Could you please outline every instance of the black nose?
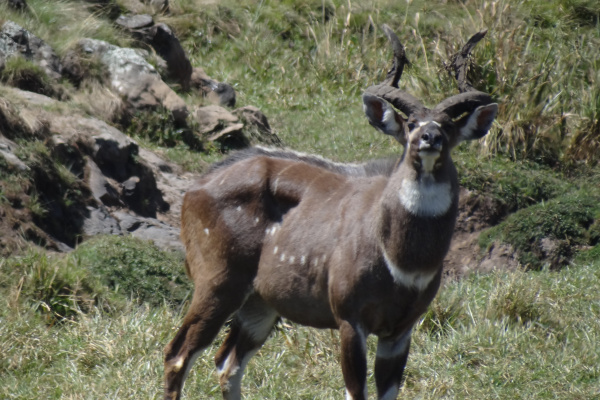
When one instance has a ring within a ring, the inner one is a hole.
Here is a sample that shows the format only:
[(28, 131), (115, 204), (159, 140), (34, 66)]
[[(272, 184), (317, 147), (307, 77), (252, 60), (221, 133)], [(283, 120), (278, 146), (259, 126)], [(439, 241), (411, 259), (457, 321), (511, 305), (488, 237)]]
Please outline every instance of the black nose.
[(422, 143), (426, 144), (433, 148), (439, 149), (441, 147), (443, 139), (441, 132), (427, 131), (422, 134), (421, 139)]

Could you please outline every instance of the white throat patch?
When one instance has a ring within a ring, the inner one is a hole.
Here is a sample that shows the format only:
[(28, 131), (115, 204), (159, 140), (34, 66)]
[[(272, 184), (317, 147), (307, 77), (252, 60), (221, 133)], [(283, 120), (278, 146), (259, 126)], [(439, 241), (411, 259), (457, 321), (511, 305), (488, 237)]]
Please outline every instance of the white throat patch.
[(420, 291), (425, 290), (438, 273), (438, 271), (422, 272), (418, 271), (414, 272), (407, 272), (390, 260), (383, 246), (381, 248), (386, 265), (394, 280), (398, 284), (400, 284), (408, 288), (414, 288)]
[(452, 202), (452, 195), (450, 183), (425, 182), (406, 179), (402, 183), (399, 192), (399, 198), (402, 205), (409, 212), (414, 215), (426, 217), (435, 217), (440, 216), (446, 213), (450, 207)]
[(435, 164), (438, 159), (441, 153), (437, 152), (419, 151), (419, 156), (421, 159), (421, 163), (423, 172), (429, 173), (433, 172)]

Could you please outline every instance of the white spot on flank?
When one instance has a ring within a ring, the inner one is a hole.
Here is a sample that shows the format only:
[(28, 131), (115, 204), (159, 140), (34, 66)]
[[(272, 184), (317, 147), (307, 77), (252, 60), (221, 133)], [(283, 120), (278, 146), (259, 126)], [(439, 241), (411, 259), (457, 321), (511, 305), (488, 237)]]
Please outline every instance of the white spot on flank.
[(242, 210), (242, 207), (240, 206), (238, 206), (236, 210), (239, 212), (243, 211)]
[(399, 196), (400, 202), (405, 209), (412, 214), (425, 217), (436, 217), (445, 214), (449, 209), (452, 203), (453, 198), (450, 183), (425, 182), (406, 179), (402, 182), (399, 192)]
[(277, 254), (278, 250), (278, 246), (275, 246), (273, 252), (274, 255)]
[(304, 266), (306, 262), (306, 256), (303, 255), (300, 260), (302, 266)]
[(295, 256), (290, 256), (289, 261), (290, 264), (293, 264), (295, 261)]
[(282, 253), (280, 259), (281, 262), (284, 262), (286, 258), (285, 253)]
[(255, 225), (259, 223), (260, 222), (260, 218), (256, 217), (258, 218), (255, 218)]
[(434, 278), (438, 271), (427, 272), (425, 273), (417, 271), (418, 272), (407, 272), (403, 270), (397, 265), (390, 260), (385, 250), (382, 249), (386, 265), (396, 283), (407, 287), (408, 288), (415, 288), (421, 291), (425, 289)]
[(219, 186), (224, 184), (225, 180), (226, 179), (222, 179), (219, 184)]
[(210, 229), (206, 228), (205, 227), (204, 232), (208, 237), (209, 233), (209, 230)]

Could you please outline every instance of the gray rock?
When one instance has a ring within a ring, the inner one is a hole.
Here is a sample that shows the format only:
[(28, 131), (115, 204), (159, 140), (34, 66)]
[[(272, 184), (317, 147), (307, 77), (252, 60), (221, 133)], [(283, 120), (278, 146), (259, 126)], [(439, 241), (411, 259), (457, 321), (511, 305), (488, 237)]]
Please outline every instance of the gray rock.
[(44, 69), (47, 75), (55, 80), (61, 78), (62, 68), (60, 60), (52, 48), (42, 40), (31, 33), (19, 25), (11, 21), (6, 21), (0, 30), (0, 58), (8, 59), (13, 56), (20, 55)]
[(122, 231), (117, 220), (111, 216), (105, 207), (102, 206), (98, 208), (88, 207), (89, 215), (83, 222), (82, 233), (84, 237), (89, 237), (97, 235), (118, 235), (122, 234)]
[(134, 15), (130, 16), (122, 15), (114, 22), (123, 28), (130, 30), (136, 30), (149, 27), (155, 23), (151, 15), (145, 14)]
[(118, 221), (123, 232), (128, 232), (133, 236), (141, 239), (152, 240), (160, 249), (180, 250), (184, 251), (184, 247), (179, 238), (180, 230), (158, 220), (151, 218), (146, 218), (135, 216), (125, 212), (120, 211), (113, 214)]
[(200, 132), (204, 134), (213, 132), (220, 128), (230, 124), (239, 122), (239, 118), (224, 108), (217, 105), (210, 105), (208, 106), (200, 107), (195, 110), (194, 117), (199, 125)]
[(179, 96), (163, 82), (155, 68), (146, 61), (147, 52), (138, 49), (122, 48), (115, 46), (103, 41), (91, 39), (81, 39), (79, 44), (84, 52), (98, 55), (102, 63), (107, 66), (109, 73), (111, 86), (117, 93), (126, 98), (127, 102), (135, 109), (154, 109), (161, 106), (172, 112), (176, 121), (183, 122), (188, 114), (187, 106)]
[(193, 69), (191, 77), (191, 86), (199, 90), (202, 94), (210, 103), (228, 107), (235, 107), (236, 101), (236, 95), (235, 91), (231, 85), (214, 80), (207, 75), (202, 68), (197, 67)]
[(167, 25), (163, 23), (159, 23), (143, 31), (143, 39), (154, 48), (158, 55), (166, 61), (169, 75), (178, 81), (184, 91), (188, 91), (190, 87), (190, 83), (192, 74), (192, 66), (186, 54), (177, 37)]
[(23, 162), (13, 153), (13, 149), (16, 148), (16, 144), (0, 135), (0, 156), (3, 157), (9, 166), (16, 169), (20, 171), (26, 171), (30, 168)]
[(94, 198), (99, 202), (106, 205), (113, 206), (119, 204), (119, 192), (111, 185), (106, 177), (102, 173), (100, 169), (91, 158), (87, 157), (87, 182)]

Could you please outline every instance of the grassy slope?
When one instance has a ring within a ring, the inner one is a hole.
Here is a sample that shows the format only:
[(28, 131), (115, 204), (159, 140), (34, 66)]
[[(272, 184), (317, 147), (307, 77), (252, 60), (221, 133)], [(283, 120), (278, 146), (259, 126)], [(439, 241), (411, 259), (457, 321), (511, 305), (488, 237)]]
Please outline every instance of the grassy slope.
[[(598, 180), (598, 170), (580, 166), (576, 158), (582, 155), (593, 165), (593, 142), (587, 142), (599, 115), (600, 7), (592, 0), (552, 0), (440, 2), (383, 0), (354, 4), (342, 1), (221, 1), (219, 6), (191, 0), (172, 0), (172, 16), (157, 17), (174, 26), (195, 65), (202, 65), (213, 78), (235, 84), (240, 105), (254, 104), (263, 110), (287, 146), (348, 162), (397, 153), (392, 141), (369, 128), (361, 112), (360, 91), (380, 79), (388, 64), (389, 50), (378, 26), (387, 22), (400, 34), (413, 64), (403, 80), (408, 89), (432, 105), (454, 91), (453, 84), (441, 70), (441, 63), (475, 30), (488, 26), (490, 34), (475, 52), (474, 80), (494, 93), (502, 105), (498, 123), (483, 144), (461, 147), (456, 158), (463, 185), (503, 200), (510, 210), (522, 209), (522, 217), (542, 208), (562, 217), (564, 198), (571, 202), (574, 216), (552, 226), (569, 228), (575, 220), (575, 237), (587, 250), (579, 254), (574, 266), (558, 272), (497, 272), (446, 285), (415, 333), (403, 394), (407, 398), (568, 398), (587, 399), (598, 398), (600, 339), (600, 255), (598, 223), (589, 226), (590, 217), (598, 221), (597, 192), (581, 189)], [(160, 398), (162, 372), (161, 349), (173, 336), (190, 289), (169, 283), (182, 281), (179, 257), (163, 254), (148, 244), (128, 239), (100, 239), (80, 247), (74, 254), (64, 257), (32, 253), (0, 262), (0, 398)], [(248, 398), (343, 398), (336, 333), (282, 325), (251, 363), (243, 386)], [(90, 16), (78, 1), (47, 2), (28, 0), (35, 16), (13, 14), (0, 3), (0, 12), (36, 32), (63, 54), (76, 37), (91, 36), (123, 45), (129, 42), (98, 13)], [(214, 346), (199, 360), (187, 384), (188, 396), (219, 397), (212, 359)], [(532, 230), (518, 214), (486, 238), (512, 238)], [(198, 155), (180, 146), (158, 149), (188, 165), (196, 159), (214, 160), (215, 155)], [(592, 214), (580, 222), (577, 203)], [(133, 279), (143, 280), (149, 284), (132, 289)], [(375, 352), (372, 339), (368, 344), (371, 358)]]
[[(600, 378), (600, 293), (600, 262), (590, 265), (580, 265), (557, 272), (497, 272), (483, 276), (475, 275), (445, 287), (422, 322), (415, 331), (403, 394), (405, 398), (551, 399), (556, 398), (593, 399), (600, 395), (597, 383)], [(162, 363), (162, 347), (172, 337), (181, 315), (168, 305), (154, 307), (127, 305), (111, 313), (95, 311), (80, 315), (78, 320), (48, 327), (41, 316), (26, 305), (4, 305), (0, 310), (0, 350), (3, 355), (0, 365), (0, 397), (15, 399), (48, 398), (91, 399), (104, 398), (160, 398)], [(343, 398), (343, 384), (339, 367), (337, 333), (282, 325), (250, 364), (244, 383), (246, 398), (309, 399)], [(202, 394), (217, 398), (219, 393), (212, 358), (217, 348), (213, 345), (198, 362), (187, 383), (186, 391), (190, 397)], [(369, 340), (369, 356), (372, 361), (375, 350), (375, 340)], [(15, 292), (2, 298), (13, 303)]]

